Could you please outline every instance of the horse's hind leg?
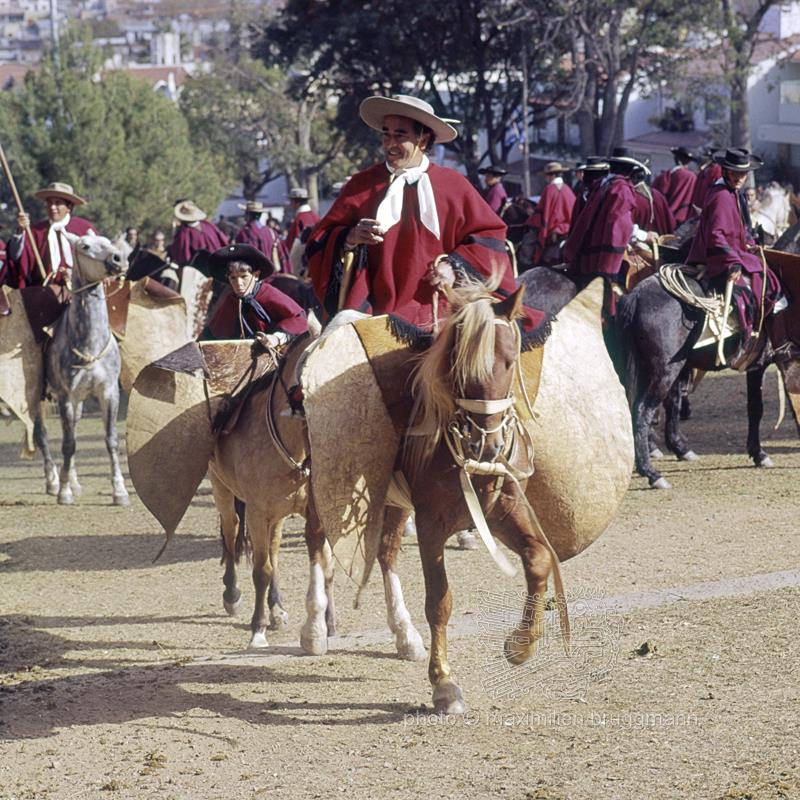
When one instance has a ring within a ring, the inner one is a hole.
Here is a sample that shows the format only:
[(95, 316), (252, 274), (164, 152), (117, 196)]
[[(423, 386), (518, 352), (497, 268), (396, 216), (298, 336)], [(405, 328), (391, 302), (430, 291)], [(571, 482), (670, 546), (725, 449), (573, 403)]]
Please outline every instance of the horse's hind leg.
[(249, 532), (252, 549), (252, 576), (255, 594), (253, 615), (251, 619), (251, 639), (248, 648), (257, 649), (267, 646), (266, 632), (268, 625), (268, 618), (266, 610), (266, 598), (273, 574), (273, 564), (270, 556), (272, 539), (277, 537), (279, 543), (281, 522), (270, 520), (267, 515), (256, 511), (250, 514)]
[(687, 440), (680, 429), (680, 411), (683, 393), (684, 378), (682, 374), (672, 385), (665, 401), (666, 418), (665, 429), (665, 442), (669, 450), (675, 454), (679, 459), (692, 462), (700, 459), (690, 447)]
[(757, 467), (769, 468), (775, 466), (771, 459), (761, 446), (760, 435), (760, 425), (763, 415), (763, 381), (766, 370), (766, 366), (751, 369), (746, 372), (747, 388), (748, 431), (747, 436), (747, 453)]
[(435, 712), (446, 714), (463, 714), (466, 709), (460, 688), (453, 679), (447, 657), (447, 625), (452, 612), (452, 595), (449, 589), (444, 560), (444, 550), (445, 538), (442, 534), (442, 527), (437, 520), (423, 510), (418, 510), (416, 517), (419, 545), (426, 590), (425, 611), (431, 634), (430, 655), (428, 673), (433, 689), (432, 698)]
[(60, 488), (58, 471), (50, 451), (48, 441), (46, 428), (43, 417), (43, 411), (41, 405), (34, 421), (33, 435), (34, 441), (37, 447), (42, 454), (47, 495), (57, 496)]
[(110, 458), (112, 478), (112, 503), (117, 506), (128, 506), (130, 502), (128, 493), (126, 489), (120, 466), (118, 447), (117, 420), (119, 404), (119, 389), (116, 380), (108, 386), (106, 392), (98, 397), (102, 414), (104, 419), (106, 447)]
[(214, 471), (213, 465), (210, 464), (208, 474), (212, 488), (215, 505), (220, 516), (220, 528), (222, 548), (222, 562), (224, 569), (223, 581), (225, 588), (223, 595), (223, 604), (228, 615), (233, 616), (238, 613), (243, 602), (241, 592), (237, 584), (237, 573), (236, 566), (240, 550), (237, 546), (240, 529), (240, 519), (235, 506), (235, 496), (223, 483)]
[(378, 560), (382, 570), (385, 596), (388, 626), (394, 635), (397, 654), (403, 659), (413, 661), (424, 660), (427, 654), (420, 635), (414, 626), (405, 603), (401, 585), (395, 567), (401, 540), (408, 516), (408, 512), (398, 508), (387, 506), (378, 554)]
[(501, 503), (510, 506), (510, 510), (500, 523), (492, 526), (499, 539), (521, 557), (525, 575), (527, 594), (521, 620), (505, 640), (504, 655), (511, 664), (519, 665), (528, 660), (534, 653), (536, 641), (542, 636), (544, 629), (545, 598), (549, 576), (553, 568), (553, 562), (549, 549), (538, 537), (526, 510), (525, 501), (515, 496), (520, 491), (515, 486), (513, 495), (504, 497)]
[(306, 599), (307, 618), (301, 629), (301, 648), (309, 655), (324, 655), (327, 651), (327, 641), (333, 621), (328, 615), (332, 597), (328, 597), (332, 575), (332, 554), (314, 505), (313, 498), (310, 493), (307, 504), (305, 535), (310, 565), (310, 576)]
[(278, 563), (279, 553), (282, 537), (283, 520), (281, 520), (272, 527), (269, 543), (269, 558), (271, 565), (271, 578), (269, 582), (267, 593), (267, 603), (269, 610), (270, 627), (275, 630), (288, 628), (289, 616), (284, 607), (284, 601), (279, 587), (278, 576)]

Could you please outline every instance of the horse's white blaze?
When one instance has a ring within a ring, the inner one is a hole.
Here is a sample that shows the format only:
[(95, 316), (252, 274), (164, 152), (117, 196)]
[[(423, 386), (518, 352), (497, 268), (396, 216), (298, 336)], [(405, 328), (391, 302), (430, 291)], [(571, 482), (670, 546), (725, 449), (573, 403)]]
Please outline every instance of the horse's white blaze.
[(404, 601), (404, 597), (399, 576), (389, 568), (383, 576), (388, 626), (395, 635), (396, 651), (402, 659), (414, 661), (426, 658), (427, 654), (421, 637), (411, 621), (410, 615)]
[(313, 562), (310, 569), (310, 577), (306, 600), (307, 619), (301, 630), (301, 647), (306, 653), (314, 655), (323, 655), (327, 650), (327, 626), (325, 618), (325, 612), (327, 608), (327, 597), (325, 589), (325, 579), (322, 565), (317, 562)]

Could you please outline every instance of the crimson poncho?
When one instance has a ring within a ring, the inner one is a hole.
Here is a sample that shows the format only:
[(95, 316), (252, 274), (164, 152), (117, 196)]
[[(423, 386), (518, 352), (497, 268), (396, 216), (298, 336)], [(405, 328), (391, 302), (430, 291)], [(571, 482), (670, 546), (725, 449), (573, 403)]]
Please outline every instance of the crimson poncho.
[(587, 203), (576, 220), (563, 249), (564, 259), (569, 266), (568, 272), (584, 275), (599, 275), (618, 280), (623, 257), (632, 234), (634, 222), (633, 216), (636, 206), (636, 194), (630, 181), (622, 175), (611, 175), (590, 193)]
[[(215, 306), (207, 327), (213, 337), (219, 339), (228, 339), (249, 338), (256, 332), (272, 333), (280, 331), (290, 334), (301, 334), (307, 332), (307, 320), (303, 311), (297, 303), (280, 290), (265, 281), (260, 281), (252, 294), (243, 299), (241, 312), (244, 324), (251, 330), (243, 329), (239, 317), (239, 299), (229, 288), (220, 298)], [(266, 319), (255, 307), (253, 299), (266, 315)]]
[[(391, 313), (419, 327), (429, 327), (432, 322), (433, 285), (428, 280), (430, 266), (439, 255), (447, 254), (457, 270), (484, 280), (499, 268), (503, 278), (495, 294), (505, 297), (517, 288), (504, 244), (506, 227), (473, 186), (461, 175), (453, 170), (431, 164), (427, 172), (433, 189), (441, 235), (440, 241), (421, 223), (416, 185), (405, 186), (401, 220), (384, 233), (383, 243), (356, 248), (358, 266), (343, 307), (378, 314)], [(350, 228), (363, 218), (375, 219), (378, 207), (389, 186), (390, 172), (381, 162), (351, 177), (334, 204), (314, 230), (306, 248), (310, 274), (317, 297), (329, 314), (335, 313), (344, 241)], [(526, 306), (523, 328), (531, 332), (544, 321), (544, 313)]]
[(309, 206), (301, 206), (300, 208), (305, 210), (298, 210), (293, 220), (287, 235), (285, 245), (290, 252), (295, 240), (302, 235), (303, 231), (307, 228), (316, 225), (320, 218)]
[(704, 168), (698, 174), (692, 199), (693, 206), (702, 211), (708, 191), (722, 176), (722, 168), (718, 163), (713, 162)]
[[(36, 262), (34, 252), (26, 233), (23, 240), (22, 252), (17, 260), (9, 259), (5, 282), (13, 288), (42, 285), (43, 281)], [(37, 222), (31, 225), (31, 232), (47, 274), (58, 272), (51, 280), (52, 283), (61, 285), (65, 283), (64, 270), (67, 266), (62, 254), (61, 262), (54, 267), (51, 263), (50, 252), (48, 242), (48, 235), (50, 228), (50, 221), (46, 219)], [(65, 229), (69, 233), (81, 236), (96, 232), (90, 222), (83, 218), (72, 215)]]
[(495, 213), (499, 215), (508, 198), (507, 192), (501, 182), (499, 182), (491, 186), (485, 188), (482, 194), (486, 202)]
[(634, 216), (634, 222), (642, 229), (648, 231), (654, 231), (660, 234), (668, 234), (673, 232), (676, 226), (675, 220), (665, 196), (657, 189), (649, 188), (650, 198), (644, 191), (637, 186), (636, 191), (636, 202), (637, 206)]
[[(271, 261), (273, 261), (273, 248), (277, 237), (273, 230), (268, 226), (262, 224), (255, 220), (249, 220), (239, 231), (235, 238), (236, 243), (241, 243), (249, 245), (260, 251), (264, 255)], [(272, 263), (276, 271), (280, 270), (281, 265)]]
[(175, 265), (180, 266), (188, 265), (197, 251), (203, 249), (213, 253), (229, 244), (229, 237), (215, 225), (204, 220), (199, 222), (199, 228), (184, 223), (176, 230), (173, 240), (168, 249), (169, 257)]
[[(536, 207), (527, 224), (538, 230), (538, 240), (539, 255), (541, 255), (546, 247), (552, 234), (562, 237), (566, 236), (569, 232), (573, 209), (577, 200), (571, 188), (564, 183), (551, 182), (545, 186)], [(535, 258), (534, 263), (539, 263)]]
[(668, 173), (668, 182), (663, 186), (653, 186), (664, 193), (667, 199), (677, 225), (681, 224), (688, 218), (693, 215), (692, 202), (697, 176), (686, 167), (678, 166)]

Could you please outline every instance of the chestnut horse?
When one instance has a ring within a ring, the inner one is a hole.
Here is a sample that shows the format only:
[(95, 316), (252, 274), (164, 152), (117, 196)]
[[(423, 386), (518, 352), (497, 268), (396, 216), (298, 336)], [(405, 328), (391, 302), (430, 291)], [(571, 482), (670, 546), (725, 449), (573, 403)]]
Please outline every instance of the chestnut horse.
[(447, 658), (447, 624), (453, 607), (444, 562), (444, 544), (454, 532), (475, 524), (501, 569), (509, 569), (485, 524), (491, 524), (493, 533), (522, 560), (527, 592), (522, 618), (504, 644), (507, 661), (519, 665), (532, 656), (536, 640), (543, 634), (545, 594), (549, 576), (553, 574), (566, 637), (568, 630), (558, 559), (525, 496), (527, 481), (533, 471), (533, 446), (516, 408), (530, 411), (519, 366), (521, 335), (517, 324), (524, 288), (498, 303), (482, 285), (469, 285), (449, 293), (451, 313), (439, 336), (419, 362), (412, 390), (419, 408), (414, 427), (408, 434), (401, 462), (414, 508), (426, 591), (425, 611), (431, 634), (429, 669), (435, 711), (442, 713), (464, 713), (462, 692), (453, 678)]

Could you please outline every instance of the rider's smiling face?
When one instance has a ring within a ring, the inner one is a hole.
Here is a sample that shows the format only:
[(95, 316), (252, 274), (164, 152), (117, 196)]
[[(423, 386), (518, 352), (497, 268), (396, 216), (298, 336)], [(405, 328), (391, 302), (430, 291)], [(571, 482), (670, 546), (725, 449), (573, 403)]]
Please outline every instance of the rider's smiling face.
[(421, 163), (423, 151), (427, 144), (428, 134), (418, 134), (415, 129), (414, 121), (409, 118), (395, 115), (388, 115), (383, 119), (382, 134), (382, 145), (387, 163), (394, 169), (402, 169), (417, 166)]
[(51, 222), (60, 222), (70, 212), (71, 208), (70, 203), (61, 197), (52, 196), (45, 199), (48, 216)]

